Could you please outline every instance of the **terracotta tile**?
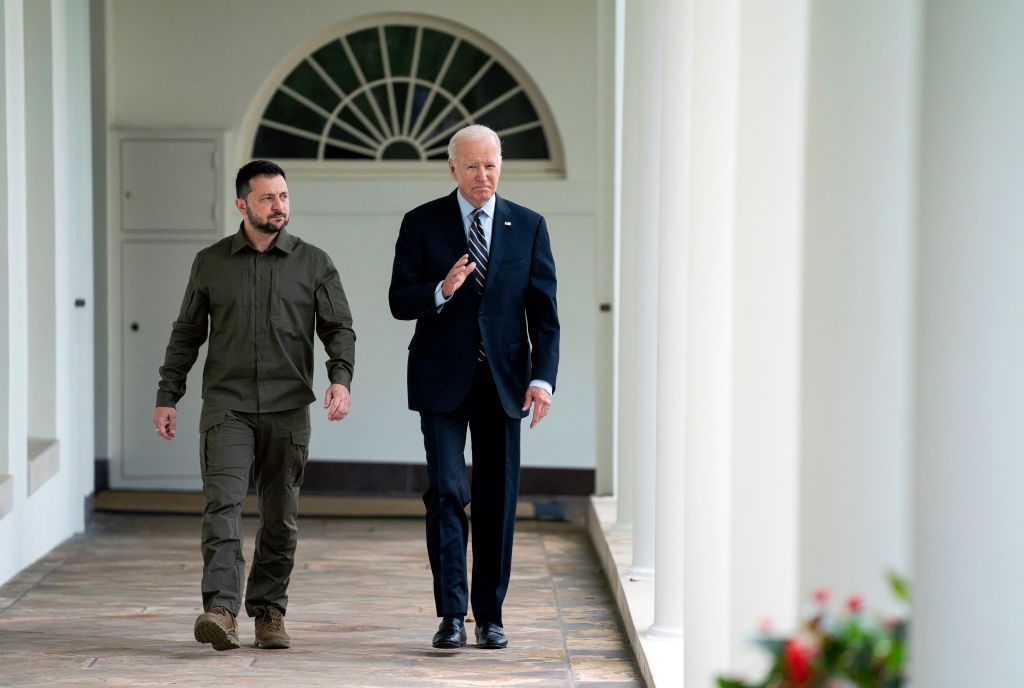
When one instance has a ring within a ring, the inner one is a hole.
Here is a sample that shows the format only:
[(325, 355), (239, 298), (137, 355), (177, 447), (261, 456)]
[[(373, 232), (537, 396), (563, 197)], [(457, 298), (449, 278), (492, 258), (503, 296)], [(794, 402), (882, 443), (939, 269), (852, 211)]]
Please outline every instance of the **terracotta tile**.
[[(192, 625), (201, 608), (198, 588), (201, 572), (198, 517), (98, 514), (89, 534), (71, 539), (0, 588), (0, 650), (3, 656), (2, 686), (207, 686), (215, 683), (236, 686), (359, 686), (369, 688), (560, 686), (602, 685), (611, 688), (642, 685), (616, 611), (584, 530), (575, 524), (523, 521), (518, 524), (513, 574), (504, 614), (511, 647), (488, 652), (473, 647), (473, 623), (467, 623), (470, 645), (460, 650), (436, 651), (428, 644), (436, 627), (422, 523), (419, 519), (302, 519), (286, 623), (294, 641), (289, 651), (264, 651), (253, 648), (253, 621), (243, 616), (238, 620), (242, 649), (220, 653), (193, 641)], [(250, 560), (256, 519), (245, 519), (245, 557)]]

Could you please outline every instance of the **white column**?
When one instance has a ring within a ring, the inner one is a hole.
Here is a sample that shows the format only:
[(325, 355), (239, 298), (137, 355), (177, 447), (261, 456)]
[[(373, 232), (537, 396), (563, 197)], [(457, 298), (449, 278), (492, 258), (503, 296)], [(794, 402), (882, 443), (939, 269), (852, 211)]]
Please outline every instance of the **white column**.
[(808, 0), (779, 0), (769, 3), (744, 3), (741, 15), (736, 154), (734, 319), (733, 348), (732, 516), (731, 535), (732, 670), (755, 673), (765, 655), (749, 642), (761, 618), (772, 620), (779, 628), (791, 628), (798, 618), (800, 446), (801, 292), (804, 186)]
[(917, 284), (916, 397), (913, 535), (915, 577), (912, 650), (915, 687), (1024, 686), (1024, 662), (1020, 661), (1020, 619), (1024, 617), (1024, 547), (1022, 541), (1024, 472), (1021, 397), (1024, 384), (1024, 210), (1021, 200), (1021, 170), (1024, 165), (1024, 132), (1019, 117), (1024, 108), (1024, 87), (1018, 66), (1024, 63), (1024, 3), (981, 1), (966, 3), (929, 3), (924, 22), (924, 86), (922, 90)]
[[(661, 140), (663, 153), (660, 168), (660, 214), (665, 220), (659, 226), (658, 286), (656, 454), (656, 537), (654, 622), (648, 632), (650, 636), (662, 638), (682, 638), (684, 621), (684, 544), (689, 545), (685, 516), (689, 498), (684, 486), (684, 457), (688, 458), (688, 438), (694, 436), (687, 413), (688, 408), (701, 404), (704, 400), (691, 398), (688, 377), (692, 350), (688, 345), (689, 290), (694, 268), (689, 259), (689, 246), (693, 232), (690, 189), (692, 108), (693, 0), (665, 0), (663, 23), (663, 58)], [(693, 634), (695, 641), (709, 629), (702, 628)]]
[[(615, 4), (616, 40), (616, 74), (621, 75), (616, 84), (616, 100), (615, 222), (616, 259), (617, 263), (614, 313), (616, 338), (615, 353), (617, 382), (616, 386), (615, 479), (615, 493), (617, 508), (615, 530), (631, 532), (633, 524), (633, 507), (635, 487), (636, 460), (633, 454), (636, 418), (632, 411), (636, 392), (632, 364), (636, 343), (632, 294), (635, 288), (635, 269), (636, 233), (624, 230), (627, 212), (635, 212), (635, 204), (626, 196), (636, 190), (626, 180), (632, 171), (626, 166), (636, 164), (635, 157), (628, 155), (623, 143), (627, 137), (625, 124), (633, 122), (640, 113), (638, 109), (627, 104), (625, 95), (634, 73), (626, 71), (625, 46), (625, 33), (627, 0), (620, 0)], [(632, 96), (638, 88), (634, 83), (628, 91)]]
[[(666, 140), (662, 198), (664, 214), (680, 199), (682, 220), (689, 230), (681, 232), (667, 225), (663, 227), (661, 256), (666, 268), (680, 249), (685, 257), (684, 277), (662, 275), (660, 299), (675, 299), (676, 305), (659, 303), (662, 331), (659, 362), (658, 547), (654, 634), (678, 633), (685, 625), (684, 662), (685, 685), (710, 686), (714, 676), (728, 666), (730, 642), (730, 489), (733, 343), (733, 244), (736, 197), (736, 142), (740, 23), (739, 0), (672, 0), (668, 5), (665, 27), (666, 68), (663, 136)], [(680, 577), (685, 605), (679, 617)], [(679, 547), (680, 526), (683, 533), (683, 548)], [(679, 464), (681, 451), (685, 457), (685, 467)]]
[(841, 597), (862, 594), (871, 608), (893, 606), (883, 574), (889, 569), (910, 573), (909, 531), (912, 357), (912, 293), (918, 75), (918, 2), (911, 0), (882, 3), (817, 3), (812, 6), (808, 85), (803, 307), (801, 526), (801, 597), (824, 585)]
[(632, 515), (633, 537), (633, 563), (629, 574), (635, 577), (648, 577), (654, 574), (655, 500), (655, 428), (657, 361), (657, 249), (659, 218), (660, 105), (661, 45), (660, 0), (648, 2), (629, 2), (626, 7), (625, 68), (623, 131), (622, 282), (622, 370), (620, 415), (622, 422), (620, 464), (631, 463), (630, 475), (620, 474), (620, 479), (632, 480), (633, 503), (627, 506)]
[[(624, 231), (620, 228), (620, 238), (618, 255), (620, 283), (617, 320), (618, 403), (616, 443), (616, 498), (617, 510), (615, 530), (628, 531), (633, 528), (636, 474), (638, 470), (636, 452), (636, 429), (637, 419), (633, 411), (637, 393), (635, 375), (637, 348), (633, 292), (636, 284), (635, 273), (636, 235), (630, 231)], [(624, 182), (622, 194), (622, 215), (632, 206), (626, 199), (626, 185)], [(624, 168), (627, 156), (624, 151)]]

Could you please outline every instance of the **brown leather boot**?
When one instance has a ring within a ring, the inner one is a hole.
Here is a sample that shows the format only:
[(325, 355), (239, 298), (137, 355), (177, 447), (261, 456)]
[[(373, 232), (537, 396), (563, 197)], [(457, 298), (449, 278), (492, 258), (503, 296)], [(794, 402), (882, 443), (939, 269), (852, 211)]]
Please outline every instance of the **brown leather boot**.
[(290, 637), (284, 627), (283, 614), (281, 610), (271, 604), (257, 609), (255, 620), (256, 647), (263, 649), (286, 649), (290, 647)]
[(237, 623), (235, 618), (227, 608), (216, 606), (197, 617), (194, 628), (194, 638), (201, 643), (211, 643), (214, 649), (220, 651), (239, 648), (240, 644), (237, 629)]

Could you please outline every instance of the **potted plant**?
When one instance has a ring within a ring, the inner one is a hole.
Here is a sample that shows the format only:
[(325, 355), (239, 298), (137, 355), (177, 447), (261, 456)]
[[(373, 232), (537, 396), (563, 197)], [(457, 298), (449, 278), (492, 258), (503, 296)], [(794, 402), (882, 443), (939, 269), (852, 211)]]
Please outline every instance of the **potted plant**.
[[(771, 656), (772, 663), (766, 676), (759, 681), (750, 682), (728, 677), (718, 677), (718, 688), (903, 688), (906, 684), (908, 618), (902, 617), (882, 618), (866, 613), (861, 596), (853, 596), (848, 599), (843, 610), (837, 614), (830, 612), (828, 603), (830, 596), (825, 588), (814, 593), (814, 611), (792, 635), (776, 634), (767, 624), (763, 626), (753, 641)], [(908, 606), (910, 602), (909, 587), (906, 580), (890, 572), (888, 580), (894, 596)]]

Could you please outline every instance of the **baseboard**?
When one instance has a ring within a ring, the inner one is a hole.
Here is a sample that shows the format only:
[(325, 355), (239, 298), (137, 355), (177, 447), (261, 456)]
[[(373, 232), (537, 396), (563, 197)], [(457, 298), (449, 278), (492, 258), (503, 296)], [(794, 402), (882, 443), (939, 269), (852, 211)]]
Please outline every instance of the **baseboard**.
[[(425, 464), (403, 464), (309, 460), (304, 473), (303, 493), (314, 495), (389, 496), (419, 496), (428, 489)], [(593, 469), (523, 467), (520, 472), (520, 495), (525, 496), (589, 496), (595, 492), (595, 473)], [(95, 462), (95, 489), (97, 493), (110, 490), (109, 472), (110, 461), (99, 457)]]
[(85, 496), (84, 501), (84, 528), (87, 532), (92, 524), (92, 520), (95, 509), (94, 505), (96, 492), (93, 492)]
[[(299, 515), (305, 518), (423, 518), (425, 514), (424, 502), (417, 496), (381, 496), (319, 495), (301, 494), (299, 501)], [(92, 506), (95, 512), (152, 514), (202, 515), (206, 503), (201, 492), (182, 492), (114, 490), (96, 493)], [(584, 497), (524, 497), (517, 502), (516, 519), (583, 523)], [(259, 516), (259, 508), (256, 494), (248, 494), (242, 505), (242, 515), (247, 516)], [(467, 508), (468, 515), (472, 518), (472, 506)]]
[(96, 493), (106, 491), (110, 489), (109, 477), (110, 473), (110, 463), (109, 459), (103, 458), (96, 458), (94, 462), (94, 490)]

